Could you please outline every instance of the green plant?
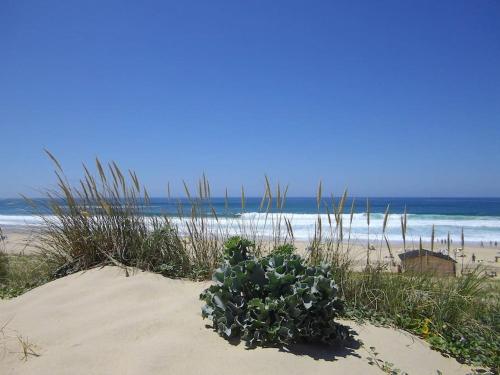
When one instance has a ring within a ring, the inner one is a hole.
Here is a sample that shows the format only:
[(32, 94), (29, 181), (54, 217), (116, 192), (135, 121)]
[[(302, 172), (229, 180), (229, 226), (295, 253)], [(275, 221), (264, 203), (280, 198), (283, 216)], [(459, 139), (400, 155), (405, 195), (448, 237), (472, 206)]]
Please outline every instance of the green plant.
[(282, 255), (287, 256), (292, 255), (295, 251), (295, 247), (291, 244), (288, 243), (277, 246), (272, 251), (273, 256), (274, 255)]
[(433, 348), (468, 364), (486, 366), (497, 372), (500, 367), (500, 342), (499, 338), (500, 326), (500, 306), (498, 301), (499, 289), (498, 282), (487, 280), (477, 271), (458, 278), (446, 278), (420, 273), (393, 274), (374, 269), (361, 273), (352, 273), (342, 286), (346, 304), (345, 317), (371, 321), (377, 324), (396, 326), (416, 334), (429, 342)]
[(309, 266), (299, 255), (272, 253), (266, 257), (256, 258), (252, 253), (253, 243), (238, 237), (228, 239), (225, 246), (223, 266), (214, 272), (213, 279), (215, 283), (203, 292), (200, 297), (206, 304), (202, 310), (203, 317), (211, 319), (215, 330), (223, 337), (229, 340), (239, 338), (243, 339), (249, 347), (277, 345), (287, 345), (300, 341), (318, 341), (330, 344), (348, 337), (348, 330), (334, 321), (342, 310), (343, 304), (337, 297), (337, 288), (327, 266)]
[(6, 282), (8, 269), (8, 259), (6, 254), (5, 253), (4, 237), (3, 232), (1, 226), (0, 229), (0, 285), (1, 285)]
[(3, 277), (0, 281), (0, 299), (7, 298), (12, 298), (22, 294), (34, 288), (47, 282), (51, 279), (51, 270), (48, 264), (43, 257), (35, 255), (22, 255), (4, 254), (2, 257), (6, 264), (5, 273)]
[[(279, 186), (273, 192), (269, 179), (265, 179), (265, 191), (258, 211), (266, 215), (257, 215), (254, 221), (245, 221), (229, 210), (227, 190), (222, 219), (212, 205), (210, 185), (204, 175), (197, 186), (198, 194), (193, 196), (185, 183), (187, 202), (179, 200), (177, 217), (162, 215), (148, 216), (150, 199), (134, 172), (129, 171), (127, 178), (114, 162), (105, 167), (96, 159), (96, 174), (91, 174), (85, 166), (84, 178), (75, 186), (69, 184), (58, 161), (49, 154), (56, 166), (57, 190), (47, 192), (48, 207), (39, 207), (40, 200), (32, 203), (45, 222), (38, 238), (42, 258), (29, 258), (29, 263), (44, 259), (40, 269), (54, 270), (53, 275), (27, 276), (16, 266), (24, 260), (0, 253), (0, 296), (9, 297), (15, 296), (51, 278), (105, 264), (136, 267), (174, 277), (208, 278), (221, 262), (223, 243), (235, 233), (252, 241), (233, 239), (227, 243), (223, 267), (214, 274), (220, 279), (207, 303), (207, 312), (217, 323), (215, 328), (228, 337), (242, 337), (253, 344), (288, 342), (312, 335), (294, 322), (296, 310), (304, 317), (311, 316), (312, 310), (305, 305), (297, 310), (291, 302), (312, 291), (311, 282), (325, 278), (337, 282), (331, 289), (334, 297), (345, 301), (344, 316), (394, 325), (419, 335), (431, 343), (433, 347), (462, 361), (499, 369), (499, 286), (488, 288), (479, 273), (450, 279), (423, 274), (393, 274), (385, 272), (390, 264), (381, 257), (384, 240), (394, 266), (393, 252), (385, 234), (390, 209), (385, 212), (378, 256), (370, 255), (364, 271), (358, 273), (351, 252), (351, 231), (355, 207), (353, 198), (350, 210), (346, 210), (347, 190), (339, 199), (323, 197), (321, 182), (317, 194), (317, 218), (314, 233), (304, 259), (294, 255), (294, 236), (292, 226), (284, 211), (287, 189)], [(407, 213), (405, 209), (401, 219), (403, 249), (407, 249)], [(238, 292), (242, 284), (251, 288), (243, 293), (244, 299), (238, 305), (239, 298), (231, 295)], [(282, 300), (275, 297), (275, 286), (284, 283)], [(245, 213), (246, 199), (243, 187), (241, 193), (241, 213)], [(221, 293), (220, 301), (225, 301), (222, 308), (215, 303), (216, 293)], [(371, 213), (369, 201), (367, 207), (367, 226)], [(255, 269), (265, 276), (255, 280)], [(295, 279), (289, 281), (289, 270)], [(271, 254), (262, 259), (260, 254)], [(290, 331), (293, 338), (286, 339)]]
[(370, 356), (366, 358), (371, 366), (375, 365), (383, 372), (392, 375), (408, 375), (408, 373), (398, 368), (395, 368), (393, 363), (388, 362), (383, 360), (379, 357), (379, 353), (377, 352), (375, 347), (371, 346), (367, 351)]
[[(137, 260), (135, 266), (142, 269), (148, 269), (150, 266), (152, 271), (163, 274), (164, 276), (177, 277), (185, 276), (191, 272), (191, 264), (189, 256), (187, 252), (183, 250), (183, 244), (180, 238), (176, 226), (166, 226), (153, 230), (147, 234), (136, 254), (134, 254)], [(158, 253), (163, 254), (159, 259), (155, 259), (158, 255)]]
[[(169, 216), (148, 216), (146, 210), (150, 205), (150, 199), (146, 189), (142, 187), (136, 174), (130, 171), (128, 180), (115, 163), (110, 163), (106, 168), (96, 159), (97, 176), (92, 175), (84, 165), (84, 177), (78, 186), (71, 185), (65, 176), (61, 166), (54, 156), (47, 152), (55, 164), (58, 183), (58, 189), (47, 192), (46, 207), (40, 207), (40, 201), (29, 201), (44, 221), (38, 237), (39, 251), (55, 270), (54, 276), (58, 277), (104, 264), (111, 264), (121, 266), (130, 266), (157, 272), (170, 276), (190, 276), (199, 270), (198, 266), (204, 253), (187, 245)], [(48, 210), (52, 215), (43, 214)]]
[[(148, 215), (151, 203), (147, 190), (142, 186), (135, 172), (128, 170), (128, 177), (114, 162), (104, 165), (96, 158), (95, 164), (96, 174), (92, 174), (84, 164), (84, 176), (77, 185), (70, 184), (60, 163), (50, 152), (46, 151), (55, 166), (58, 188), (46, 192), (46, 201), (26, 199), (44, 222), (37, 238), (40, 252), (56, 271), (54, 276), (58, 277), (104, 264), (137, 267), (144, 270), (159, 272), (167, 276), (186, 277), (197, 279), (207, 279), (220, 262), (222, 245), (231, 234), (240, 233), (256, 241), (255, 253), (259, 254), (270, 247), (280, 245), (293, 238), (290, 224), (282, 213), (286, 194), (278, 184), (276, 200), (277, 215), (272, 212), (273, 200), (269, 181), (266, 177), (266, 188), (261, 207), (267, 204), (265, 222), (246, 222), (242, 225), (236, 218), (220, 220), (212, 204), (209, 183), (204, 175), (197, 185), (198, 196), (191, 195), (188, 185), (184, 184), (187, 201), (178, 203), (178, 215)], [(271, 238), (264, 237), (262, 228), (272, 227)], [(245, 195), (242, 187), (241, 198), (241, 211), (245, 210)], [(226, 197), (226, 211), (228, 206)]]

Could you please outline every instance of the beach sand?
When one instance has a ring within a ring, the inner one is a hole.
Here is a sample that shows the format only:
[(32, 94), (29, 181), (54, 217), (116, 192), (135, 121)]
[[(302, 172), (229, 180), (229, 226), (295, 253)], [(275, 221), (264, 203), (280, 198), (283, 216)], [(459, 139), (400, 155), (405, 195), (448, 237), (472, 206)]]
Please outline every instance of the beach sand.
[[(278, 374), (381, 374), (381, 370), (368, 363), (368, 347), (375, 346), (380, 359), (393, 363), (395, 367), (412, 374), (436, 374), (438, 370), (445, 374), (464, 374), (471, 372), (469, 368), (430, 349), (425, 342), (405, 332), (366, 324), (361, 326), (352, 322), (344, 322), (357, 332), (356, 338), (364, 343), (363, 348), (337, 349), (312, 345), (293, 348), (292, 352), (272, 348), (248, 350), (243, 344), (231, 345), (206, 326), (210, 322), (201, 318), (199, 294), (210, 283), (168, 279), (158, 275), (137, 271), (127, 278), (122, 270), (113, 266), (75, 274), (46, 284), (12, 300), (0, 301), (0, 326), (4, 326), (0, 339), (0, 373), (48, 375), (67, 374), (188, 374)], [(29, 341), (32, 350), (39, 356), (29, 355), (25, 359), (18, 336)]]
[[(473, 269), (478, 266), (489, 273), (496, 274), (495, 278), (500, 278), (500, 247), (494, 247), (487, 244), (483, 247), (476, 243), (466, 243), (465, 250), (457, 253), (457, 255), (464, 254), (463, 260), (460, 256), (456, 256), (457, 262), (456, 269), (459, 274), (462, 267), (462, 259), (465, 270)], [(26, 255), (36, 253), (36, 237), (32, 229), (28, 227), (4, 227), (3, 232), (6, 237), (5, 244), (5, 251), (10, 254), (24, 254)], [(350, 243), (350, 249), (349, 256), (357, 270), (361, 270), (366, 264), (367, 249), (367, 244), (365, 240), (352, 240)], [(385, 242), (381, 243), (380, 238), (370, 242), (375, 248), (375, 250), (370, 250), (370, 258), (373, 263), (380, 262), (390, 264), (390, 254)], [(391, 242), (391, 248), (397, 264), (399, 260), (398, 254), (403, 253), (403, 246), (402, 242)], [(300, 253), (305, 253), (309, 244), (304, 241), (296, 241), (295, 245)], [(418, 240), (409, 240), (406, 246), (407, 250), (419, 248)], [(435, 243), (434, 251), (446, 250), (446, 244)], [(460, 244), (453, 244), (451, 247), (453, 257), (455, 257), (454, 249)], [(430, 243), (423, 242), (423, 247), (430, 250)], [(473, 253), (476, 256), (475, 263), (471, 262)], [(347, 248), (347, 244), (344, 244), (344, 248)]]
[[(488, 246), (482, 247), (477, 244), (466, 244), (463, 251), (457, 249), (456, 245), (451, 246), (451, 254), (452, 258), (456, 259), (456, 265), (457, 275), (461, 275), (462, 265), (465, 273), (478, 267), (483, 271), (491, 275), (495, 275), (494, 278), (500, 278), (500, 247), (492, 247)], [(391, 267), (391, 260), (390, 256), (392, 251), (396, 265), (400, 263), (400, 259), (398, 255), (404, 252), (402, 243), (396, 242), (391, 243), (391, 253), (388, 249), (385, 242), (381, 244), (379, 240), (370, 243), (375, 248), (369, 251), (371, 264), (381, 263), (386, 265), (388, 270), (396, 271), (395, 267)], [(367, 242), (359, 240), (350, 244), (349, 251), (349, 258), (352, 262), (354, 270), (360, 271), (366, 266), (367, 252)], [(434, 243), (434, 251), (439, 252), (447, 252), (447, 245)], [(406, 245), (406, 251), (419, 249), (419, 243), (418, 242), (408, 242)], [(299, 252), (305, 253), (308, 244), (304, 242), (296, 242), (296, 246)], [(431, 249), (430, 243), (422, 243), (424, 249)], [(471, 262), (473, 254), (475, 257), (475, 262)], [(344, 243), (344, 250), (348, 246)]]
[(35, 253), (37, 251), (36, 247), (36, 243), (34, 231), (28, 227), (2, 227), (2, 231), (4, 236), (6, 237), (3, 242), (4, 242), (5, 252), (9, 254), (16, 254), (27, 255)]

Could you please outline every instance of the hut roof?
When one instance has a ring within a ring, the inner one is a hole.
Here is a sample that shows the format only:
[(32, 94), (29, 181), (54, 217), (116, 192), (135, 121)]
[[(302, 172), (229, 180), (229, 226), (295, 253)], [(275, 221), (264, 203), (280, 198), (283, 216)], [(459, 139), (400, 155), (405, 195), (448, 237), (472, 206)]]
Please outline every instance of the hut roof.
[(410, 250), (403, 253), (399, 254), (400, 259), (403, 260), (420, 256), (432, 256), (447, 260), (449, 260), (456, 263), (456, 260), (455, 260), (448, 255), (438, 252), (433, 252), (429, 250), (424, 249), (420, 250), (416, 249), (418, 250)]

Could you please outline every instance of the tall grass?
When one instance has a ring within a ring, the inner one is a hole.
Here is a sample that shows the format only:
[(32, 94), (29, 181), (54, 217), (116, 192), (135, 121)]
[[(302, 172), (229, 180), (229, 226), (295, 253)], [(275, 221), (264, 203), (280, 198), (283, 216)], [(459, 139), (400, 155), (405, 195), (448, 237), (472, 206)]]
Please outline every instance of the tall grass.
[[(39, 234), (39, 248), (44, 257), (56, 267), (55, 275), (60, 276), (104, 264), (112, 264), (122, 266), (132, 266), (173, 276), (184, 275), (194, 270), (196, 257), (190, 253), (179, 237), (177, 229), (166, 216), (147, 217), (144, 210), (150, 203), (149, 196), (145, 188), (141, 186), (137, 176), (133, 171), (128, 171), (128, 179), (115, 163), (108, 164), (106, 168), (96, 159), (97, 176), (92, 175), (84, 164), (84, 177), (79, 182), (78, 186), (72, 186), (68, 181), (60, 164), (54, 156), (47, 151), (56, 168), (55, 172), (58, 182), (58, 189), (46, 192), (47, 202), (45, 207), (40, 207), (41, 203), (28, 200), (44, 221)], [(47, 209), (52, 213), (48, 216), (43, 214)]]
[(0, 299), (5, 298), (12, 298), (24, 293), (29, 290), (45, 283), (50, 280), (50, 273), (48, 265), (43, 257), (36, 255), (17, 255), (6, 253), (5, 235), (0, 227)]
[(8, 260), (5, 251), (4, 235), (1, 226), (0, 228), (0, 285), (6, 282), (6, 278), (7, 280)]
[(11, 298), (22, 294), (51, 280), (51, 269), (44, 257), (37, 255), (4, 254), (3, 258), (5, 262), (5, 267), (3, 271), (3, 275), (0, 281), (0, 299), (5, 298)]
[(478, 270), (459, 278), (445, 278), (423, 273), (386, 273), (373, 270), (361, 273), (351, 273), (350, 277), (343, 279), (344, 283), (341, 288), (347, 305), (347, 317), (366, 320), (381, 324), (394, 325), (416, 334), (430, 342), (433, 347), (464, 362), (488, 367), (497, 374), (500, 369), (500, 337), (500, 304), (499, 300), (500, 288), (498, 281), (490, 281)]
[[(133, 171), (125, 173), (113, 162), (105, 166), (96, 158), (94, 176), (84, 164), (84, 176), (75, 187), (69, 183), (60, 164), (52, 154), (47, 153), (54, 163), (58, 184), (56, 189), (47, 192), (47, 207), (39, 207), (40, 201), (30, 201), (46, 223), (39, 232), (39, 245), (41, 254), (55, 270), (54, 276), (58, 277), (74, 272), (106, 264), (135, 267), (177, 277), (208, 278), (220, 261), (222, 245), (230, 236), (239, 235), (255, 243), (257, 256), (284, 244), (294, 244), (293, 226), (285, 212), (288, 187), (279, 185), (274, 189), (266, 176), (263, 196), (255, 219), (245, 221), (229, 213), (228, 193), (226, 189), (225, 210), (222, 215), (214, 209), (209, 181), (204, 175), (193, 190), (184, 182), (186, 200), (177, 201), (177, 215), (148, 216), (150, 201), (149, 195)], [(346, 208), (347, 190), (338, 198), (324, 196), (321, 181), (316, 193), (317, 215), (314, 233), (304, 253), (310, 264), (328, 263), (331, 267), (350, 316), (392, 324), (419, 334), (433, 343), (435, 347), (465, 361), (476, 361), (492, 367), (498, 366), (498, 357), (491, 358), (499, 346), (490, 346), (481, 337), (493, 342), (498, 338), (498, 288), (487, 289), (488, 283), (478, 271), (459, 278), (443, 278), (421, 273), (406, 273), (400, 274), (387, 272), (395, 263), (394, 253), (386, 234), (389, 213), (389, 206), (385, 211), (380, 241), (370, 232), (371, 220), (371, 202), (366, 200), (366, 215), (368, 234), (366, 249), (366, 263), (362, 272), (354, 270), (352, 252), (353, 243), (352, 226), (356, 206), (353, 198), (350, 208)], [(407, 249), (407, 213), (406, 207), (401, 217), (403, 252)], [(242, 186), (240, 213), (246, 212), (246, 194)], [(379, 256), (376, 260), (369, 254), (375, 249), (372, 244), (379, 244)], [(381, 256), (384, 247), (388, 249), (390, 261), (386, 263)], [(446, 245), (451, 252), (449, 233)], [(433, 251), (434, 235), (433, 228), (431, 247)], [(168, 197), (172, 200), (168, 183)], [(469, 340), (466, 346), (461, 338)], [(52, 215), (45, 215), (47, 208)]]
[[(46, 151), (55, 166), (57, 188), (44, 192), (47, 199), (43, 201), (26, 199), (44, 222), (38, 234), (38, 247), (41, 253), (55, 269), (54, 275), (57, 277), (101, 265), (110, 264), (124, 267), (129, 266), (178, 277), (208, 278), (220, 261), (222, 245), (231, 235), (239, 234), (255, 242), (257, 255), (282, 244), (293, 243), (293, 233), (291, 225), (284, 213), (287, 190), (278, 184), (275, 197), (267, 176), (261, 207), (266, 216), (244, 222), (227, 214), (222, 221), (212, 203), (210, 183), (204, 175), (198, 183), (194, 194), (184, 182), (186, 200), (177, 201), (177, 215), (147, 215), (151, 204), (149, 195), (134, 171), (123, 172), (114, 161), (104, 166), (96, 157), (95, 164), (96, 173), (92, 174), (87, 166), (83, 165), (84, 177), (75, 185), (69, 182), (60, 163), (50, 152)], [(243, 186), (241, 192), (241, 212), (245, 211), (246, 199)], [(270, 237), (263, 235), (263, 228), (271, 228)], [(170, 199), (170, 185), (168, 185), (168, 194)]]

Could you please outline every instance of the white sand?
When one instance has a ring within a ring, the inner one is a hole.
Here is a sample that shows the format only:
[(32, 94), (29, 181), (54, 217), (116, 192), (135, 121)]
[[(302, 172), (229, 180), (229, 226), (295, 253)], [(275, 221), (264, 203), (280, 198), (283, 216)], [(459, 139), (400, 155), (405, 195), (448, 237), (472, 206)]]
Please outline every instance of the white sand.
[(37, 252), (35, 234), (30, 228), (18, 227), (6, 227), (2, 229), (3, 233), (6, 237), (2, 244), (0, 244), (0, 249), (10, 254), (32, 254)]
[[(264, 374), (381, 374), (381, 370), (368, 364), (368, 353), (363, 347), (352, 351), (310, 346), (299, 347), (296, 353), (288, 353), (274, 348), (247, 350), (244, 345), (231, 345), (205, 326), (209, 321), (201, 319), (198, 295), (209, 284), (167, 279), (154, 274), (138, 272), (127, 278), (120, 269), (112, 267), (77, 274), (51, 282), (10, 301), (0, 301), (0, 326), (7, 324), (0, 339), (0, 374), (51, 374), (189, 374)], [(361, 327), (350, 322), (367, 348), (375, 346), (380, 358), (411, 374), (436, 374), (438, 369), (444, 374), (466, 374), (470, 369), (430, 349), (426, 343), (408, 334), (396, 330), (365, 325)], [(31, 356), (23, 360), (17, 334), (30, 341), (39, 357)]]

